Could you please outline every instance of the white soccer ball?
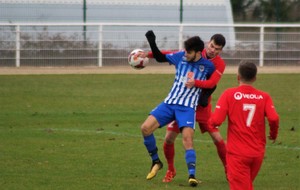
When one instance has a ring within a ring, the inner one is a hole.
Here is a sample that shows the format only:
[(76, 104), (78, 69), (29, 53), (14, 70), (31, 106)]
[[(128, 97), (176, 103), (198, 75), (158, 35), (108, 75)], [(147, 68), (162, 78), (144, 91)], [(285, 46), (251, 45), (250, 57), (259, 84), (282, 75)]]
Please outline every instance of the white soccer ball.
[(128, 61), (129, 65), (135, 69), (142, 69), (146, 67), (149, 62), (149, 58), (147, 57), (143, 58), (139, 56), (141, 55), (139, 54), (144, 53), (144, 50), (140, 49), (135, 49), (129, 54), (128, 59)]

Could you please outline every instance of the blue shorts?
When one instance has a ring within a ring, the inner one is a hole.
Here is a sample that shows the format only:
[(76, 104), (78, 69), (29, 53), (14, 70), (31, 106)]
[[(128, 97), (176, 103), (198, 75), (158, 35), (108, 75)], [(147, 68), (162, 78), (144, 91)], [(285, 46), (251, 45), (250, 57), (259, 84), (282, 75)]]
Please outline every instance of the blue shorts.
[(154, 109), (149, 113), (152, 115), (156, 118), (160, 125), (160, 127), (162, 127), (166, 125), (175, 120), (176, 120), (180, 129), (183, 127), (190, 127), (194, 129), (195, 129), (195, 111), (193, 108), (179, 105), (167, 104), (163, 102)]

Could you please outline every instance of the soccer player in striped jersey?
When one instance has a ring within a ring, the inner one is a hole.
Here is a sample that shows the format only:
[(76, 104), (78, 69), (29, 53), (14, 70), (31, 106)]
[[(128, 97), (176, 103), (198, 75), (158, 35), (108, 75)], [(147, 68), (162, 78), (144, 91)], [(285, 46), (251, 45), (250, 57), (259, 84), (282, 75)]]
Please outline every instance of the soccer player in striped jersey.
[(251, 62), (244, 62), (239, 65), (237, 79), (239, 83), (239, 86), (234, 88), (230, 88), (224, 91), (217, 102), (214, 112), (209, 120), (209, 128), (215, 128), (221, 126), (228, 115), (227, 144), (227, 153), (226, 157), (227, 161), (227, 177), (229, 184), (230, 190), (253, 190), (253, 182), (261, 167), (264, 157), (266, 142), (266, 127), (265, 118), (267, 118), (270, 129), (268, 138), (274, 143), (278, 135), (279, 121), (279, 117), (275, 109), (271, 96), (267, 93), (257, 89), (252, 85), (256, 80), (257, 68), (255, 64)]
[[(214, 65), (216, 69), (212, 75), (208, 80), (197, 80), (191, 79), (186, 84), (188, 88), (195, 87), (203, 88), (199, 99), (199, 103), (196, 110), (196, 120), (202, 133), (208, 132), (210, 135), (217, 149), (217, 152), (226, 172), (226, 146), (224, 141), (218, 129), (217, 128), (209, 129), (208, 126), (208, 120), (211, 114), (211, 95), (214, 91), (218, 82), (221, 78), (225, 69), (225, 63), (223, 59), (219, 55), (226, 43), (225, 37), (220, 34), (214, 34), (211, 38), (206, 48), (202, 52), (202, 57), (210, 60)], [(168, 167), (165, 177), (163, 178), (163, 182), (171, 182), (176, 174), (176, 170), (174, 164), (175, 150), (174, 143), (176, 138), (180, 132), (176, 121), (170, 123), (167, 127), (167, 131), (165, 136), (164, 147), (163, 145), (165, 157), (167, 159)]]
[[(202, 88), (201, 94), (196, 111), (196, 120), (202, 133), (208, 132), (210, 135), (217, 149), (217, 152), (226, 172), (226, 145), (218, 129), (217, 128), (211, 129), (208, 128), (208, 120), (211, 114), (211, 95), (216, 88), (217, 83), (218, 83), (222, 76), (226, 66), (224, 61), (219, 54), (221, 53), (226, 43), (225, 37), (221, 34), (214, 34), (210, 39), (206, 48), (202, 52), (202, 57), (210, 60), (214, 65), (216, 69), (208, 80), (195, 80), (191, 79), (186, 84), (189, 88), (194, 86)], [(176, 170), (174, 165), (175, 149), (174, 143), (180, 131), (176, 122), (174, 121), (167, 125), (167, 131), (165, 137), (164, 145), (163, 145), (165, 157), (167, 159), (168, 167), (165, 177), (163, 178), (163, 182), (171, 182), (176, 175)], [(153, 58), (152, 52), (148, 52), (146, 57)], [(171, 53), (177, 51), (162, 51), (163, 54)]]
[(144, 140), (144, 144), (152, 160), (152, 166), (146, 178), (149, 180), (156, 176), (157, 172), (163, 167), (163, 165), (158, 156), (158, 150), (153, 132), (158, 128), (166, 125), (174, 120), (178, 123), (179, 128), (182, 134), (182, 140), (185, 151), (185, 158), (188, 169), (188, 183), (192, 186), (197, 186), (199, 182), (195, 179), (196, 169), (196, 154), (193, 145), (193, 138), (195, 127), (195, 110), (197, 106), (199, 95), (202, 89), (197, 87), (187, 88), (186, 85), (187, 81), (193, 78), (199, 80), (205, 80), (211, 76), (215, 69), (214, 65), (209, 61), (201, 57), (201, 53), (204, 48), (204, 43), (197, 35), (186, 40), (184, 43), (185, 50), (170, 54), (162, 54), (158, 48), (155, 41), (156, 39), (154, 32), (150, 30), (146, 34), (147, 39), (151, 48), (154, 58), (159, 62), (167, 62), (175, 66), (176, 72), (173, 85), (168, 95), (165, 100), (150, 112), (150, 114), (141, 126), (141, 130)]

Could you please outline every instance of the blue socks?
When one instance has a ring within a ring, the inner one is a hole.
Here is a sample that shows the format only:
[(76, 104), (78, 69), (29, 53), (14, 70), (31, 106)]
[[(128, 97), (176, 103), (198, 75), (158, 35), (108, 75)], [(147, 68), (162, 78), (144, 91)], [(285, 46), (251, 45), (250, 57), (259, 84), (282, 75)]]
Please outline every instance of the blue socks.
[(160, 159), (159, 158), (157, 152), (156, 142), (155, 138), (153, 134), (150, 135), (145, 137), (144, 138), (144, 144), (146, 147), (153, 161), (156, 160)]
[(194, 149), (189, 149), (191, 150), (186, 150), (185, 155), (186, 162), (188, 169), (189, 175), (195, 176), (196, 160), (196, 154)]
[[(154, 136), (152, 133), (151, 135), (144, 137), (144, 144), (146, 147), (150, 156), (151, 156), (152, 160), (154, 161), (159, 159), (157, 152), (158, 150), (156, 145), (156, 141)], [(186, 162), (188, 168), (189, 176), (195, 176), (196, 164), (196, 154), (194, 149), (189, 149), (191, 150), (186, 150), (185, 154), (185, 158)]]

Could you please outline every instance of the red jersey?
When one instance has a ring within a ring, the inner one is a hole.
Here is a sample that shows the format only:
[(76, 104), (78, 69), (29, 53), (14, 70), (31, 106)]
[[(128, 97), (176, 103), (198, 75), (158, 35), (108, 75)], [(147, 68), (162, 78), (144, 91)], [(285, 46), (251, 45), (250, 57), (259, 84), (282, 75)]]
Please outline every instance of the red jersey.
[[(225, 62), (219, 55), (211, 59), (209, 59), (214, 65), (216, 69), (210, 77), (209, 79), (205, 80), (195, 80), (195, 86), (199, 88), (212, 88), (217, 85), (217, 84), (221, 78), (225, 69)], [(211, 95), (208, 99), (208, 106), (204, 107), (200, 106), (197, 106), (196, 115), (196, 120), (200, 123), (207, 123), (208, 119), (210, 118), (211, 112)], [(201, 128), (201, 132), (203, 133), (209, 130), (208, 129), (208, 128), (203, 126), (199, 128)], [(207, 59), (206, 53), (206, 49), (205, 48), (202, 52), (202, 57), (206, 58)], [(215, 128), (214, 130), (211, 131), (215, 131)]]
[(242, 85), (238, 87), (225, 90), (219, 99), (216, 105), (215, 111), (212, 115), (209, 121), (209, 126), (212, 127), (220, 126), (228, 114), (227, 144), (227, 149), (228, 153), (250, 157), (251, 156), (259, 156), (265, 152), (266, 136), (265, 121), (265, 117), (267, 117), (270, 128), (270, 136), (272, 139), (276, 139), (279, 126), (279, 117), (273, 105), (273, 102), (270, 95), (249, 85)]
[[(195, 80), (195, 86), (199, 88), (212, 88), (217, 85), (217, 84), (221, 78), (223, 73), (224, 73), (225, 67), (225, 63), (223, 59), (219, 56), (219, 55), (211, 59), (209, 59), (214, 65), (216, 69), (215, 70), (208, 80)], [(205, 48), (202, 52), (202, 57), (206, 59), (207, 59), (206, 53), (206, 49)]]

